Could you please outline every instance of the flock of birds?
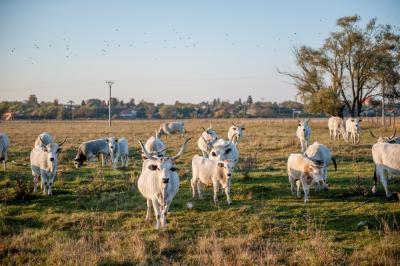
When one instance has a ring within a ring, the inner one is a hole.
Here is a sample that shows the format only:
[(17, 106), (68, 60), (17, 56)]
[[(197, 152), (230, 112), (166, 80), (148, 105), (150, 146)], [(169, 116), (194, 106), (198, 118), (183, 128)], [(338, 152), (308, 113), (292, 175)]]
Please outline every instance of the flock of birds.
[[(155, 40), (157, 37), (146, 31), (142, 32), (142, 36), (134, 41), (126, 42), (122, 42), (115, 39), (104, 39), (98, 51), (100, 55), (105, 56), (109, 55), (113, 50), (123, 48), (134, 48), (140, 45), (147, 46), (154, 45), (150, 48), (177, 49), (187, 49), (194, 48), (201, 46), (201, 42), (192, 36), (178, 31), (174, 27), (171, 31), (173, 35), (169, 39), (165, 38), (160, 40)], [(73, 50), (71, 41), (65, 37), (60, 39), (62, 43), (42, 43), (36, 42), (32, 44), (33, 51), (31, 52), (47, 49), (62, 49), (63, 57), (67, 60), (78, 56), (78, 50)], [(241, 42), (236, 38), (232, 38), (232, 34), (228, 33), (223, 33), (221, 40), (225, 46), (236, 46)], [(37, 63), (38, 54), (32, 54), (27, 58), (30, 63), (33, 64)], [(292, 45), (297, 37), (297, 32), (293, 32), (291, 37), (287, 38)], [(277, 47), (273, 47), (273, 52), (277, 52), (281, 43), (282, 38), (280, 37), (276, 39), (277, 43)], [(253, 43), (251, 46), (255, 49), (259, 49), (267, 46), (260, 43)], [(15, 55), (18, 51), (16, 47), (13, 47), (9, 49), (11, 55)], [(119, 28), (114, 28), (114, 34), (120, 34)], [(210, 46), (210, 51), (214, 51), (214, 48)], [(158, 57), (154, 57), (154, 60), (158, 60)], [(317, 34), (322, 35), (319, 31)], [(322, 18), (318, 21), (322, 22)]]

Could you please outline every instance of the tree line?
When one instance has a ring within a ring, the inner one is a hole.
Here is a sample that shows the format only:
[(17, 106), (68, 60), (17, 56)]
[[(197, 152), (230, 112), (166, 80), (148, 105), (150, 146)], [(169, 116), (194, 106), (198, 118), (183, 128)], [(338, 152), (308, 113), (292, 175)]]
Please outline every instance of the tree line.
[[(116, 98), (111, 98), (112, 114), (113, 118), (122, 118), (122, 113), (135, 114), (129, 118), (142, 119), (173, 119), (196, 118), (246, 118), (269, 117), (289, 117), (293, 116), (293, 111), (303, 112), (303, 104), (293, 101), (285, 101), (280, 103), (274, 102), (254, 101), (251, 95), (245, 100), (239, 99), (233, 102), (217, 98), (210, 101), (198, 103), (184, 103), (177, 101), (173, 104), (155, 103), (149, 102), (142, 100), (137, 103), (133, 97), (130, 101), (125, 102)], [(39, 101), (35, 95), (30, 95), (28, 99), (24, 101), (4, 101), (0, 102), (0, 115), (11, 112), (13, 115), (14, 119), (57, 119), (61, 120), (74, 119), (104, 119), (108, 118), (108, 101), (97, 99), (82, 100), (79, 105), (71, 101), (63, 104), (55, 100), (51, 102)]]

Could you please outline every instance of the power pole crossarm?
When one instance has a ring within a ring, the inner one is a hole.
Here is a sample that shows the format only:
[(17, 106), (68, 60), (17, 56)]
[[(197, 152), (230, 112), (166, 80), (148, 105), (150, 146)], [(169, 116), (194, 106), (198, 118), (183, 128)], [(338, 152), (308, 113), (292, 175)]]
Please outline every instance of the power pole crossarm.
[(112, 86), (114, 83), (114, 81), (108, 80), (107, 79), (106, 84), (108, 84), (109, 88), (109, 105), (108, 103), (109, 107), (109, 127), (111, 127), (111, 92)]

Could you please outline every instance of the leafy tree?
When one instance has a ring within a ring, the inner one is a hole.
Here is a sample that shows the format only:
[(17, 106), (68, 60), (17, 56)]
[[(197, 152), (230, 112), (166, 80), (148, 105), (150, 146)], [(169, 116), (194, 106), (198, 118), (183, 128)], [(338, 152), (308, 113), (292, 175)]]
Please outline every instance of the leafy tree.
[(249, 95), (247, 99), (246, 103), (249, 105), (253, 104), (253, 99), (251, 95)]
[(390, 25), (384, 26), (376, 24), (376, 19), (370, 20), (364, 28), (359, 27), (360, 17), (358, 15), (339, 18), (336, 23), (340, 31), (332, 32), (321, 48), (317, 49), (306, 46), (302, 46), (294, 51), (299, 72), (295, 73), (279, 72), (289, 76), (293, 79), (307, 110), (318, 113), (327, 113), (333, 115), (339, 115), (345, 105), (352, 116), (358, 116), (362, 110), (362, 106), (368, 97), (382, 94), (383, 90), (392, 94), (400, 79), (399, 71), (400, 59), (399, 53), (400, 47), (400, 35)]

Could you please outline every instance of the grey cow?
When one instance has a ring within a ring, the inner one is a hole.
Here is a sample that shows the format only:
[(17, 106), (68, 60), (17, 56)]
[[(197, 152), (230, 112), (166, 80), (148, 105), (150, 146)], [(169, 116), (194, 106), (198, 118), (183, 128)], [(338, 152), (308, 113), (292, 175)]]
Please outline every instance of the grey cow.
[(73, 160), (76, 168), (78, 168), (82, 166), (84, 161), (88, 161), (93, 159), (97, 157), (102, 163), (103, 168), (105, 166), (106, 160), (109, 156), (109, 148), (108, 144), (107, 139), (103, 138), (101, 139), (92, 140), (85, 142), (84, 142), (79, 146), (78, 151), (76, 156)]

